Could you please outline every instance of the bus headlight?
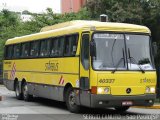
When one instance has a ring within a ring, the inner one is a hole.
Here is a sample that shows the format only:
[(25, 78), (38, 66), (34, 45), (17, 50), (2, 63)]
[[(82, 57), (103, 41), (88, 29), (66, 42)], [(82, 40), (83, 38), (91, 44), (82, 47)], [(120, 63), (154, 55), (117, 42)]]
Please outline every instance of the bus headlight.
[(97, 94), (110, 94), (110, 88), (108, 87), (98, 87), (97, 90)]
[(102, 87), (98, 87), (97, 92), (98, 94), (102, 94), (103, 92), (103, 88)]
[(150, 90), (151, 93), (155, 93), (155, 87), (151, 87)]
[(146, 93), (155, 93), (155, 87), (146, 87)]

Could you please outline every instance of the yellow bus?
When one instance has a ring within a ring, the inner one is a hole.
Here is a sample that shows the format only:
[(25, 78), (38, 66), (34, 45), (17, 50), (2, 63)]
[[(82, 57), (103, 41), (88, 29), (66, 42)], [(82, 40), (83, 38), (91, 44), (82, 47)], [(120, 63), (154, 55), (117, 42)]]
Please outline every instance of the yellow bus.
[(34, 96), (42, 97), (59, 101), (64, 101), (71, 112), (78, 112), (82, 106), (93, 108), (102, 108), (113, 107), (117, 110), (122, 111), (128, 110), (130, 106), (152, 106), (156, 97), (156, 73), (154, 63), (151, 40), (151, 32), (147, 27), (138, 25), (119, 23), (75, 20), (43, 28), (39, 33), (15, 38), (7, 40), (5, 44), (5, 51), (3, 65), (3, 69), (4, 85), (10, 90), (15, 91), (17, 99), (25, 99), (23, 100), (28, 101)]

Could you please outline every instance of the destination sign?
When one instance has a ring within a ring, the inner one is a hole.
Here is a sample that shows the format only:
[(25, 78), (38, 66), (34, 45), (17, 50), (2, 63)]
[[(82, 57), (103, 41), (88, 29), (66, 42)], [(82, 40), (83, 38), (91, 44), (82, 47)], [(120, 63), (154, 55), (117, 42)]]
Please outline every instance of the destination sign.
[(96, 33), (98, 34), (94, 34), (93, 38), (96, 39), (124, 39), (124, 35), (122, 34), (110, 34), (106, 33), (108, 34), (104, 33)]

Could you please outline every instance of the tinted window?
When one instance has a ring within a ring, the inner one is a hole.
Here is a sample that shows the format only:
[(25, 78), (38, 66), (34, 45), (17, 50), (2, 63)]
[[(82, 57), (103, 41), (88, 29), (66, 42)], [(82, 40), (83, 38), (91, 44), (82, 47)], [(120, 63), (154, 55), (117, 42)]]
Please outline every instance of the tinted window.
[(64, 37), (59, 37), (61, 38), (56, 38), (52, 40), (51, 51), (51, 56), (54, 56), (52, 57), (57, 56), (62, 56), (63, 54), (63, 49)]
[(64, 55), (67, 56), (74, 56), (76, 54), (78, 39), (78, 35), (70, 35), (72, 36), (67, 36), (65, 40), (65, 44)]
[(45, 40), (41, 41), (40, 54), (41, 57), (48, 56), (49, 56), (50, 46), (50, 40)]
[(5, 57), (6, 59), (10, 59), (12, 57), (13, 51), (13, 46), (11, 44), (10, 46), (6, 46), (5, 53)]
[(81, 61), (83, 66), (87, 71), (89, 68), (89, 35), (88, 34), (84, 34), (82, 38), (82, 42), (81, 53)]
[(29, 55), (30, 43), (23, 43), (22, 46), (22, 57), (29, 57)]
[(35, 42), (31, 42), (30, 56), (34, 57), (38, 57), (39, 53), (39, 49), (40, 43), (39, 41), (33, 41)]
[(18, 45), (14, 45), (13, 52), (13, 58), (19, 58), (20, 56), (20, 44), (16, 44)]

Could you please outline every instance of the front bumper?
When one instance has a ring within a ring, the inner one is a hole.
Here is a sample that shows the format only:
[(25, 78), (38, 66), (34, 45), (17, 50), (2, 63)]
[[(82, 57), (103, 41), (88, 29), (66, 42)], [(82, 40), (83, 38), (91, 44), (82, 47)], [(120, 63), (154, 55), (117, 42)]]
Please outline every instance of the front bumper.
[[(94, 108), (98, 108), (113, 107), (118, 107), (122, 106), (122, 102), (125, 101), (132, 101), (133, 104), (130, 106), (152, 106), (154, 103), (155, 97), (156, 99), (156, 94), (147, 94), (143, 95), (129, 96), (121, 96), (105, 95), (101, 95), (91, 94), (90, 103), (90, 107)], [(152, 103), (151, 101), (152, 99)]]

